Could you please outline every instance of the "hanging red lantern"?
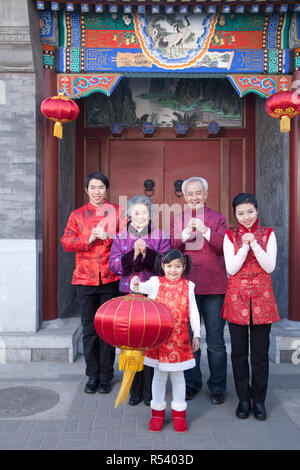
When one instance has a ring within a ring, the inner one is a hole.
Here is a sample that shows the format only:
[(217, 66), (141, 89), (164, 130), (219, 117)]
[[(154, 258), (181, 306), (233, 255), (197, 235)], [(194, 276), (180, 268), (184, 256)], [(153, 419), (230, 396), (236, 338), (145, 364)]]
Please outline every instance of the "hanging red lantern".
[(129, 295), (114, 298), (103, 304), (97, 311), (95, 317), (95, 328), (98, 335), (107, 343), (120, 348), (119, 369), (121, 370), (125, 369), (121, 387), (115, 403), (116, 408), (122, 400), (126, 404), (131, 385), (136, 372), (143, 370), (144, 350), (148, 348), (160, 345), (170, 336), (173, 330), (174, 324), (173, 316), (166, 306), (156, 301), (138, 294), (127, 294)]
[(58, 138), (62, 139), (63, 130), (62, 125), (76, 119), (79, 114), (79, 110), (78, 106), (74, 101), (69, 98), (65, 96), (63, 92), (59, 92), (57, 96), (53, 96), (45, 99), (41, 105), (41, 111), (45, 117), (55, 122), (53, 135)]
[(265, 109), (270, 116), (276, 119), (280, 119), (280, 132), (290, 132), (290, 119), (296, 117), (300, 112), (300, 99), (295, 91), (282, 91), (277, 93), (276, 93), (268, 98), (265, 105)]

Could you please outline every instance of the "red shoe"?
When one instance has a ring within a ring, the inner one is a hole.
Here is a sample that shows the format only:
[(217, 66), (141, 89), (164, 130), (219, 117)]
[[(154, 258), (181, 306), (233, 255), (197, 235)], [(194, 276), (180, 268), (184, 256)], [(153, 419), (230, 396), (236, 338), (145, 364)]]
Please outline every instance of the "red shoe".
[(159, 411), (151, 408), (151, 418), (149, 424), (149, 431), (152, 432), (159, 432), (162, 430), (163, 424), (165, 417), (165, 410), (161, 410)]
[(172, 416), (173, 420), (174, 430), (179, 433), (183, 433), (187, 431), (186, 412), (187, 411), (177, 411), (173, 409), (172, 410)]

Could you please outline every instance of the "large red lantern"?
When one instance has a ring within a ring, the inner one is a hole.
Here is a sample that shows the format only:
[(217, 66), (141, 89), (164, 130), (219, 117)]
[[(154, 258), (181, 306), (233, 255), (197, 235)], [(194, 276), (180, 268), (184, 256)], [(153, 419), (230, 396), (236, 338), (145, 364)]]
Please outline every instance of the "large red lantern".
[(268, 98), (265, 105), (266, 110), (270, 116), (276, 119), (280, 119), (280, 132), (290, 132), (290, 119), (296, 117), (300, 112), (300, 100), (296, 91), (282, 91), (277, 93), (276, 93)]
[(55, 122), (53, 135), (61, 139), (63, 134), (62, 125), (76, 119), (79, 114), (79, 110), (78, 106), (74, 101), (69, 98), (65, 96), (63, 92), (59, 92), (57, 96), (53, 96), (45, 99), (41, 105), (41, 111), (45, 117)]
[(125, 404), (126, 403), (131, 385), (136, 372), (143, 370), (144, 350), (148, 348), (160, 345), (171, 335), (174, 325), (173, 317), (169, 309), (161, 303), (139, 294), (131, 294), (114, 298), (108, 301), (101, 306), (96, 313), (95, 318), (95, 328), (98, 335), (107, 343), (120, 348), (119, 369), (121, 370), (125, 369), (121, 387), (115, 403), (116, 408), (122, 400)]

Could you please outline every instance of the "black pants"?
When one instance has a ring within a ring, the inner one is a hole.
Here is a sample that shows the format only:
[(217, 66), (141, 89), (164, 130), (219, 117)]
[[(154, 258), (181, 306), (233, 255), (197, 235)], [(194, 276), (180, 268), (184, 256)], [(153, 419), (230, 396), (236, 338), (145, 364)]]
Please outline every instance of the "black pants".
[(76, 285), (76, 296), (80, 305), (82, 328), (83, 326), (83, 351), (86, 363), (86, 375), (92, 378), (105, 382), (110, 381), (113, 377), (114, 370), (113, 367), (115, 360), (115, 347), (108, 344), (99, 337), (95, 331), (94, 322), (95, 315), (99, 307), (104, 303), (114, 297), (118, 296), (118, 282), (112, 282), (105, 285), (100, 282), (99, 286), (92, 286)]
[[(250, 325), (241, 325), (228, 323), (231, 337), (231, 345), (232, 351), (231, 356), (236, 392), (240, 401), (248, 401), (251, 397), (255, 403), (264, 403), (267, 391), (268, 378), (269, 374), (269, 359), (268, 355), (269, 347), (269, 337), (271, 328), (271, 324), (253, 325), (251, 316)], [(250, 387), (250, 374), (248, 358), (249, 350), (249, 335), (250, 337), (250, 358), (252, 373), (252, 379)]]
[[(136, 373), (132, 385), (130, 389), (130, 398), (138, 398), (143, 397), (150, 400), (152, 399), (152, 381), (154, 372), (154, 368), (145, 365), (142, 371)], [(126, 292), (122, 292), (120, 291), (118, 295), (123, 296), (129, 294)]]
[(144, 365), (143, 371), (136, 373), (130, 390), (130, 397), (135, 398), (144, 397), (144, 399), (152, 400), (152, 381), (154, 372), (154, 368), (149, 366)]

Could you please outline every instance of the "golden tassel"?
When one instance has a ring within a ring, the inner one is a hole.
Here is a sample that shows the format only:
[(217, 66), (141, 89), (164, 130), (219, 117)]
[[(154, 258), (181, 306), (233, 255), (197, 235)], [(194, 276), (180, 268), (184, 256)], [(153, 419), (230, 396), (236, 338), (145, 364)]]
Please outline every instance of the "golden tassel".
[(290, 123), (290, 118), (288, 116), (284, 116), (280, 118), (280, 132), (290, 132), (291, 128)]
[(56, 121), (54, 125), (54, 130), (53, 135), (58, 138), (62, 139), (63, 133), (63, 127), (61, 122)]
[(114, 406), (115, 408), (119, 405), (122, 400), (125, 405), (126, 404), (131, 386), (136, 372), (144, 370), (143, 369), (144, 355), (143, 351), (128, 349), (120, 348), (119, 366), (119, 370), (125, 369), (120, 389)]

